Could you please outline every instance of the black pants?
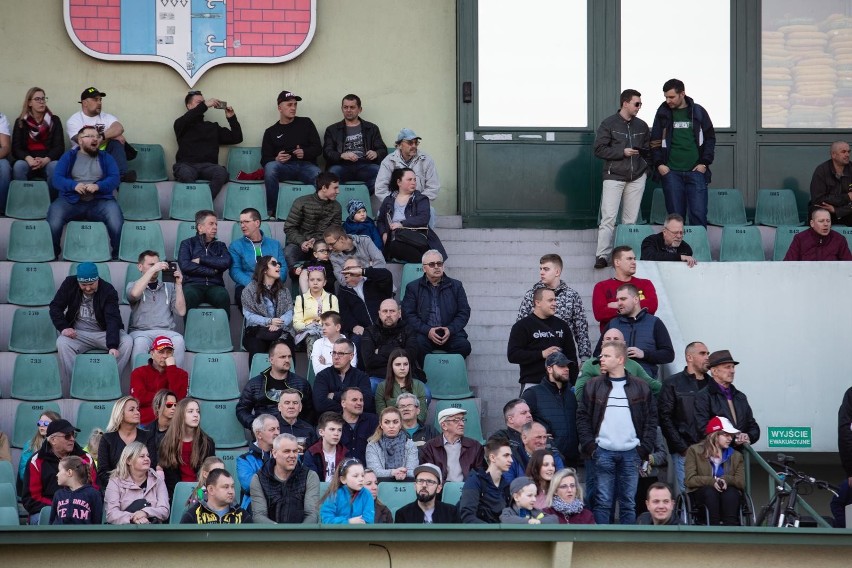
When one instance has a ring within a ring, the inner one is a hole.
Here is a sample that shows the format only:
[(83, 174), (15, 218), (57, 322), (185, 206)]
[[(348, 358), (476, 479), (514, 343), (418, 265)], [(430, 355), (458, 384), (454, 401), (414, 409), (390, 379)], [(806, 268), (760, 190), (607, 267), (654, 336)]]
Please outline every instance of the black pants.
[(715, 526), (720, 525), (735, 526), (740, 524), (739, 520), (740, 502), (741, 496), (739, 490), (730, 486), (720, 493), (712, 486), (704, 486), (694, 491), (690, 495), (695, 501), (696, 504), (703, 505), (708, 509), (710, 525)]
[(408, 245), (396, 240), (391, 240), (391, 234), (384, 246), (384, 255), (387, 260), (396, 260), (403, 261), (407, 263), (421, 263), (423, 254), (426, 250), (420, 250), (419, 248)]
[[(255, 354), (260, 353), (267, 353), (274, 340), (268, 339), (262, 339), (256, 336), (258, 331), (268, 329), (261, 326), (252, 326), (246, 328), (243, 337), (243, 346), (249, 353), (249, 362), (251, 362)], [(294, 338), (288, 334), (279, 339), (286, 343), (290, 348), (295, 360), (295, 345)]]

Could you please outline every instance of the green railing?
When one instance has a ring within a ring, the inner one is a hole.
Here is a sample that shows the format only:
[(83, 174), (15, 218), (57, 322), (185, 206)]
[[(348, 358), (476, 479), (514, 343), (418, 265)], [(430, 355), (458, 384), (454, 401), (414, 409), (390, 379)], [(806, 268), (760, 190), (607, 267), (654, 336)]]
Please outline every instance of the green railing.
[[(745, 476), (746, 490), (749, 495), (753, 495), (751, 488), (751, 461), (752, 459), (763, 469), (767, 472), (770, 478), (770, 490), (774, 495), (774, 488), (778, 482), (789, 488), (788, 484), (780, 478), (772, 466), (771, 466), (753, 449), (751, 445), (747, 444), (744, 446), (745, 470)], [(799, 506), (812, 516), (818, 525), (823, 528), (832, 528), (830, 524), (810, 505), (799, 495), (797, 498), (797, 506)], [(758, 511), (754, 511), (756, 516)]]

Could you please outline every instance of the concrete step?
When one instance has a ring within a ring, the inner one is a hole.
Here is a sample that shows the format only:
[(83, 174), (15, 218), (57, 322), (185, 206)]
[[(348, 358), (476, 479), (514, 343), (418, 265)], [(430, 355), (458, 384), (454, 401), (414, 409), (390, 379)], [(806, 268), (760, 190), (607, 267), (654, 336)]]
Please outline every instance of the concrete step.
[[(505, 241), (498, 240), (492, 241), (448, 241), (441, 238), (442, 242), (450, 255), (454, 257), (460, 254), (471, 255), (488, 255), (489, 258), (497, 256), (520, 255), (534, 254), (538, 258), (543, 250), (557, 250), (564, 260), (566, 256), (594, 254), (596, 243), (584, 242), (571, 242), (555, 243), (551, 242)], [(513, 258), (516, 263), (518, 258)], [(494, 245), (500, 243), (498, 247)]]
[(597, 229), (579, 230), (565, 230), (555, 231), (536, 229), (443, 229), (438, 234), (443, 242), (459, 241), (466, 242), (486, 241), (495, 242), (499, 241), (510, 242), (526, 242), (530, 243), (537, 242), (554, 247), (563, 243), (584, 242), (596, 242), (597, 236)]

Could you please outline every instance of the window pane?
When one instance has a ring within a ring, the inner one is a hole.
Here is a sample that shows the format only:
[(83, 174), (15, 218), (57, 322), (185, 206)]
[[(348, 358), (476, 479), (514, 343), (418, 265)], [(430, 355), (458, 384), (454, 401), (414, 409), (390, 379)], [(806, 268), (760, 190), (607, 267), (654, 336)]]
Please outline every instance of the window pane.
[(762, 5), (762, 127), (768, 128), (852, 128), (852, 16), (852, 3), (847, 0), (811, 0), (805, 3), (798, 0), (763, 0)]
[[(677, 78), (684, 82), (687, 94), (707, 110), (715, 128), (731, 127), (731, 58), (730, 1), (682, 0), (673, 4), (670, 0), (621, 0), (621, 89), (633, 88), (641, 92), (644, 105), (640, 117), (651, 125), (657, 107), (664, 101), (662, 86), (668, 79)], [(618, 93), (611, 93), (612, 109), (618, 110)]]
[(586, 0), (537, 0), (523, 3), (516, 0), (480, 0), (478, 4), (478, 97), (480, 126), (527, 127), (584, 127), (588, 125), (587, 99), (587, 13)]

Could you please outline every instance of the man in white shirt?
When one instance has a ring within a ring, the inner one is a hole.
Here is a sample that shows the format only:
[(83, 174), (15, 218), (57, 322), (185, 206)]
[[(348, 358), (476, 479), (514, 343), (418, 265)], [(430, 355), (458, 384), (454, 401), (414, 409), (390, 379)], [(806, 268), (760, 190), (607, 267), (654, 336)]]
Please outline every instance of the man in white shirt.
[(76, 133), (84, 126), (95, 126), (101, 138), (99, 148), (107, 152), (117, 163), (122, 182), (136, 182), (136, 172), (128, 169), (127, 144), (124, 134), (124, 127), (114, 115), (102, 112), (102, 99), (107, 94), (94, 87), (89, 87), (82, 92), (80, 96), (81, 110), (70, 116), (66, 123), (66, 127), (73, 149), (78, 146)]

